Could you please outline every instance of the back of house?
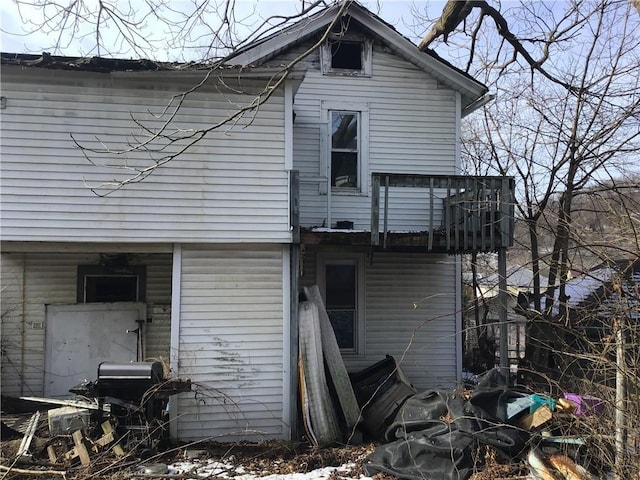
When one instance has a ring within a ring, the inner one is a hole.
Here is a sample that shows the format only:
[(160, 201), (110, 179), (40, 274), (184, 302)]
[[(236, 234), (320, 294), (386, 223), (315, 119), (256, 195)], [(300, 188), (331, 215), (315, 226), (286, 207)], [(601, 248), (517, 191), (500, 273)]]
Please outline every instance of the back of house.
[(191, 379), (195, 389), (172, 402), (172, 434), (181, 439), (291, 438), (297, 418), (297, 307), (301, 286), (318, 284), (348, 370), (353, 373), (393, 354), (416, 387), (454, 387), (461, 374), (461, 284), (458, 252), (507, 247), (505, 237), (491, 225), (503, 225), (504, 203), (513, 188), (507, 179), (460, 177), (460, 120), (486, 98), (486, 87), (430, 53), (422, 52), (378, 17), (352, 2), (344, 12), (337, 5), (241, 50), (215, 69), (93, 59), (3, 55), (2, 166), (2, 394), (65, 397), (73, 384), (93, 377), (100, 361), (162, 360), (173, 375)]

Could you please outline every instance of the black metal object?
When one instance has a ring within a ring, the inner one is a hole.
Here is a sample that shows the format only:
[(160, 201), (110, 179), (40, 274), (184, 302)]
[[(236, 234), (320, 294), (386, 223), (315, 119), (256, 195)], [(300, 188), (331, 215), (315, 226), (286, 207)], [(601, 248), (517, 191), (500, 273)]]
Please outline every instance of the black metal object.
[(191, 390), (191, 380), (165, 379), (163, 367), (160, 362), (131, 362), (125, 363), (103, 362), (98, 365), (97, 379), (93, 382), (85, 382), (70, 390), (73, 393), (97, 399), (104, 417), (105, 403), (110, 405), (110, 417), (116, 421), (117, 429), (126, 446), (133, 448), (155, 448), (157, 442), (165, 438), (168, 416), (167, 405), (170, 396)]
[(162, 364), (159, 362), (140, 362), (124, 363), (102, 362), (98, 367), (96, 386), (97, 397), (111, 397), (127, 401), (140, 402), (149, 389), (161, 383), (164, 377)]

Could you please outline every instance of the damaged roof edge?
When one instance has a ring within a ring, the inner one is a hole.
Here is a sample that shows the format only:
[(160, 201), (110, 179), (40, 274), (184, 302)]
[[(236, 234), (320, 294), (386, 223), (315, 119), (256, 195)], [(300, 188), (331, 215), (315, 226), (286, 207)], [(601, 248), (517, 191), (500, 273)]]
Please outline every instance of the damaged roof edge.
[[(143, 59), (124, 59), (96, 57), (76, 57), (56, 56), (45, 53), (39, 55), (1, 52), (0, 63), (5, 66), (13, 66), (70, 71), (76, 71), (100, 73), (108, 73), (113, 75), (132, 76), (139, 74), (144, 76), (152, 74), (177, 75), (183, 77), (189, 73), (200, 75), (214, 69), (217, 76), (231, 77), (240, 76), (247, 78), (271, 78), (277, 76), (285, 70), (281, 67), (251, 66), (233, 66), (224, 64), (218, 61), (181, 63), (173, 62), (159, 62)], [(306, 69), (302, 67), (291, 69), (288, 75), (293, 79), (303, 79)]]
[(281, 81), (283, 76), (286, 76), (286, 81), (291, 83), (295, 95), (306, 74), (306, 69), (301, 66), (287, 70), (281, 67), (247, 67), (222, 65), (213, 62), (207, 66), (203, 63), (190, 63), (184, 64), (155, 62), (148, 60), (128, 60), (94, 57), (89, 58), (42, 55), (7, 53), (1, 54), (1, 63), (7, 74), (28, 69), (37, 75), (38, 70), (57, 70), (66, 74), (87, 73), (106, 75), (113, 79), (165, 82), (177, 82), (187, 86), (186, 82), (197, 84), (206, 80), (233, 83), (253, 80), (266, 81), (271, 85)]

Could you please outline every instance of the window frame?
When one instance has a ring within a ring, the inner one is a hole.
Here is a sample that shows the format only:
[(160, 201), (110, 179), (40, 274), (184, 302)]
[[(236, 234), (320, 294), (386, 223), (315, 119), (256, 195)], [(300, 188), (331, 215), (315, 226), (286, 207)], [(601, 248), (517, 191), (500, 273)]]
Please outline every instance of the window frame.
[[(370, 186), (369, 169), (369, 103), (322, 101), (322, 117), (324, 121), (323, 131), (321, 135), (321, 155), (319, 168), (321, 177), (326, 178), (326, 184), (321, 184), (319, 194), (327, 194), (330, 190), (331, 194), (346, 195), (368, 195)], [(334, 187), (331, 183), (332, 174), (331, 170), (332, 164), (332, 113), (358, 113), (358, 187)]]
[(111, 302), (103, 302), (87, 301), (86, 279), (89, 277), (137, 277), (137, 285), (136, 298), (130, 302), (146, 302), (146, 266), (142, 265), (138, 266), (132, 266), (113, 268), (106, 267), (98, 265), (78, 265), (77, 270), (77, 303), (81, 304), (88, 303), (113, 303)]
[[(323, 43), (320, 51), (321, 63), (321, 68), (323, 75), (345, 76), (372, 77), (372, 56), (373, 44), (372, 39), (361, 35), (346, 33), (348, 34), (333, 34)], [(332, 45), (339, 42), (343, 42), (352, 44), (357, 43), (361, 45), (360, 53), (361, 55), (361, 69), (337, 68), (332, 67), (332, 57), (333, 59)]]
[(355, 302), (356, 310), (354, 330), (354, 349), (340, 349), (341, 354), (349, 356), (365, 356), (366, 334), (365, 330), (366, 318), (365, 283), (365, 258), (364, 254), (348, 254), (320, 253), (318, 256), (317, 282), (321, 292), (323, 300), (326, 306), (326, 269), (327, 265), (355, 265), (356, 277), (356, 297)]
[[(329, 115), (330, 133), (330, 155), (329, 161), (331, 166), (329, 170), (331, 177), (329, 180), (332, 191), (344, 191), (359, 192), (361, 188), (361, 176), (360, 167), (362, 163), (361, 158), (361, 136), (360, 132), (361, 118), (361, 112), (357, 111), (341, 110), (330, 110)], [(355, 166), (357, 181), (355, 186), (341, 186), (333, 185), (332, 179), (333, 177), (333, 153), (356, 153), (356, 166)], [(334, 115), (351, 115), (356, 117), (356, 127), (357, 131), (356, 136), (356, 149), (346, 148), (334, 148), (333, 143), (333, 129)]]

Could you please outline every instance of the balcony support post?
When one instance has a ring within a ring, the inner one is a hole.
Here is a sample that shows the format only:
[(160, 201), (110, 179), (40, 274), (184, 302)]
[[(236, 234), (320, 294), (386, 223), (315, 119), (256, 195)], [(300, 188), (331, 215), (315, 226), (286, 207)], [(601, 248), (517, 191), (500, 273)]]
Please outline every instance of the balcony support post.
[(379, 246), (379, 220), (380, 198), (380, 175), (374, 174), (372, 178), (371, 207), (371, 245), (375, 246)]
[(499, 288), (499, 324), (500, 340), (499, 344), (500, 358), (500, 371), (505, 378), (509, 381), (509, 369), (508, 346), (508, 326), (507, 307), (508, 298), (507, 300), (506, 259), (506, 247), (502, 246), (498, 249), (498, 266)]
[(383, 224), (384, 228), (383, 235), (383, 247), (385, 250), (387, 246), (388, 228), (388, 215), (389, 193), (389, 177), (388, 174), (385, 178), (385, 188), (384, 211), (384, 219)]

